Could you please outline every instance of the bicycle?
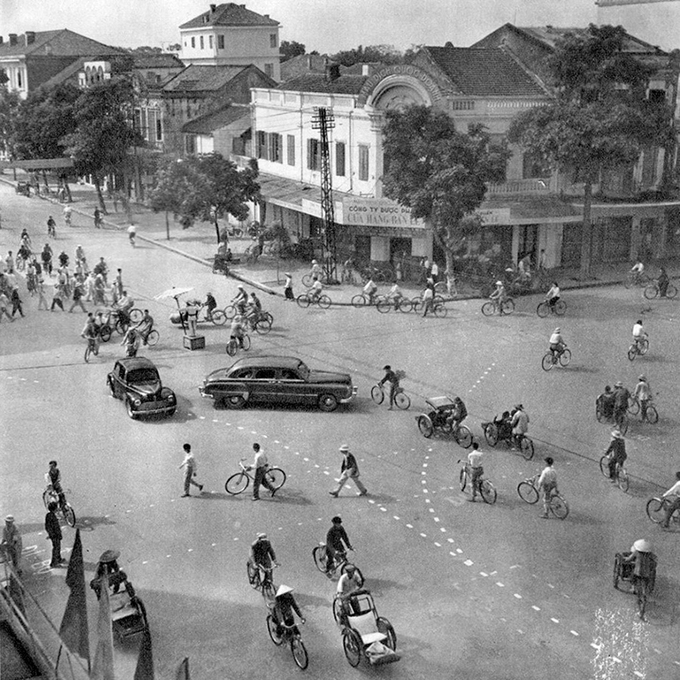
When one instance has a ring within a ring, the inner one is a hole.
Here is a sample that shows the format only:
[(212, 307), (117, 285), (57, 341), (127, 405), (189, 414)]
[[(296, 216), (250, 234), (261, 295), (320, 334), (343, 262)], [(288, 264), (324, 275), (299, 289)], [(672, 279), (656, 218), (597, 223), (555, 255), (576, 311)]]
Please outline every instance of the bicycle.
[(270, 332), (273, 322), (273, 316), (268, 312), (259, 312), (244, 316), (244, 322), (248, 325), (249, 329), (263, 335)]
[(353, 307), (358, 309), (367, 306), (377, 306), (379, 302), (385, 299), (384, 296), (374, 294), (372, 299), (367, 295), (363, 293), (355, 295), (351, 298), (351, 303)]
[[(539, 499), (539, 491), (536, 485), (540, 475), (537, 474), (532, 477), (526, 479), (519, 483), (517, 488), (517, 492), (520, 498), (525, 502), (532, 505), (537, 503)], [(563, 520), (569, 515), (569, 507), (567, 501), (554, 489), (552, 489), (549, 501), (549, 508), (553, 515), (559, 519)]]
[(308, 654), (304, 644), (301, 639), (301, 635), (296, 625), (290, 626), (284, 623), (279, 623), (275, 620), (273, 614), (268, 614), (266, 621), (269, 635), (273, 643), (277, 646), (284, 644), (289, 644), (293, 658), (296, 664), (301, 670), (305, 670), (308, 665)]
[[(254, 481), (254, 477), (250, 472), (243, 462), (246, 458), (240, 458), (239, 463), (241, 471), (233, 474), (225, 481), (225, 490), (232, 495), (239, 495), (245, 491), (249, 486), (251, 481)], [(274, 466), (268, 466), (265, 476), (271, 487), (276, 491), (282, 487), (286, 480), (286, 474), (281, 468)]]
[(403, 313), (407, 313), (411, 311), (413, 307), (413, 303), (410, 299), (403, 297), (380, 296), (376, 304), (377, 311), (384, 314), (393, 310), (402, 312)]
[[(646, 503), (646, 511), (647, 515), (652, 522), (658, 524), (665, 522), (667, 511), (672, 502), (669, 498), (657, 497), (653, 497)], [(672, 522), (680, 527), (680, 508), (675, 510), (669, 521)]]
[[(658, 423), (659, 417), (656, 407), (651, 403), (651, 399), (647, 401), (647, 405), (644, 413), (641, 417), (642, 421), (652, 424)], [(632, 415), (636, 415), (641, 412), (641, 405), (640, 400), (635, 397), (631, 397), (628, 407), (628, 412)]]
[(319, 571), (328, 575), (331, 577), (339, 571), (342, 574), (346, 573), (348, 566), (353, 566), (363, 587), (364, 582), (364, 578), (361, 570), (348, 560), (346, 551), (336, 551), (330, 570), (327, 565), (327, 547), (325, 543), (321, 543), (312, 550), (312, 555), (315, 565)]
[(46, 510), (51, 502), (56, 502), (58, 506), (58, 510), (61, 514), (64, 520), (70, 527), (74, 527), (76, 523), (76, 515), (71, 505), (66, 501), (65, 496), (60, 501), (60, 495), (56, 492), (51, 484), (49, 484), (44, 491), (42, 497)]
[[(497, 499), (497, 492), (493, 484), (487, 479), (482, 476), (477, 480), (478, 486), (478, 490), (484, 502), (491, 505), (495, 503)], [(463, 463), (459, 476), (460, 488), (462, 492), (465, 492), (470, 476), (467, 463)], [(462, 462), (460, 459), (458, 463)]]
[(637, 355), (644, 356), (648, 352), (649, 348), (649, 341), (647, 337), (643, 337), (635, 340), (630, 346), (627, 353), (628, 359), (632, 362)]
[[(660, 296), (660, 288), (657, 281), (654, 281), (647, 286), (646, 286), (643, 292), (643, 295), (646, 299), (651, 300)], [(665, 298), (669, 299), (673, 299), (678, 295), (678, 290), (676, 286), (669, 282), (666, 288)]]
[(315, 274), (309, 273), (304, 275), (301, 280), (302, 285), (307, 288), (311, 288), (314, 282), (314, 276), (323, 284), (327, 284), (328, 282), (326, 275), (322, 272), (321, 274)]
[(491, 316), (498, 312), (500, 316), (506, 314), (510, 314), (515, 311), (515, 301), (509, 297), (499, 303), (494, 300), (489, 300), (482, 305), (481, 311), (484, 316)]
[(250, 336), (245, 332), (240, 339), (242, 342), (242, 344), (239, 342), (239, 338), (230, 338), (226, 345), (226, 353), (230, 356), (234, 357), (240, 348), (244, 351), (248, 351), (251, 346)]
[(299, 307), (306, 309), (312, 304), (317, 304), (322, 309), (327, 309), (332, 305), (331, 300), (328, 295), (323, 294), (316, 296), (312, 296), (308, 290), (307, 292), (302, 294), (297, 297), (296, 301)]
[[(403, 388), (400, 384), (396, 389), (394, 396), (394, 402), (400, 410), (406, 410), (410, 407), (411, 401), (409, 397), (405, 392)], [(385, 398), (385, 391), (383, 385), (375, 384), (371, 389), (371, 397), (374, 402), (379, 405), (382, 404)]]
[(651, 280), (649, 276), (645, 273), (640, 273), (636, 271), (629, 271), (624, 282), (624, 287), (628, 289), (633, 286), (647, 286)]
[[(614, 478), (618, 486), (622, 491), (627, 492), (629, 488), (629, 476), (625, 468), (619, 463), (617, 463), (615, 469), (615, 474)], [(601, 458), (599, 464), (601, 472), (606, 478), (610, 478), (609, 467), (610, 455), (604, 454)]]
[(98, 357), (99, 349), (96, 337), (86, 337), (87, 345), (84, 352), (84, 361), (88, 364), (92, 354)]
[(274, 600), (276, 593), (276, 587), (273, 581), (272, 575), (273, 569), (280, 565), (276, 563), (272, 564), (271, 568), (266, 568), (259, 564), (253, 564), (249, 558), (246, 564), (248, 581), (252, 588), (260, 592), (266, 600)]
[(150, 347), (156, 346), (160, 338), (160, 335), (158, 331), (153, 328), (142, 340), (143, 345)]
[(551, 370), (555, 366), (559, 364), (561, 367), (565, 367), (569, 365), (571, 358), (571, 351), (567, 348), (555, 351), (551, 350), (548, 350), (542, 359), (541, 365), (543, 370), (547, 372)]
[(491, 422), (483, 422), (482, 426), (486, 442), (492, 447), (495, 447), (501, 439), (506, 442), (507, 446), (518, 450), (526, 460), (531, 460), (534, 455), (534, 445), (532, 439), (526, 435), (522, 434), (513, 434), (511, 430), (511, 426), (508, 426), (507, 433), (503, 431), (503, 435), (501, 438), (501, 420), (495, 419)]
[(551, 314), (559, 316), (563, 316), (566, 312), (567, 308), (567, 303), (560, 299), (552, 306), (547, 299), (538, 304), (537, 309), (537, 315), (541, 318), (545, 318)]

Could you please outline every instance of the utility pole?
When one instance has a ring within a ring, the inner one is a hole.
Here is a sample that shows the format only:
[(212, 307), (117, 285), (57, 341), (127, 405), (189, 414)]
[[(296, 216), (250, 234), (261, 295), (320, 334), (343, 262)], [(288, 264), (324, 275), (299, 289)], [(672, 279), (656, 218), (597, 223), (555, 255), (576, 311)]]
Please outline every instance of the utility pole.
[(321, 180), (321, 203), (323, 219), (323, 241), (324, 265), (327, 281), (334, 284), (338, 281), (337, 274), (336, 227), (334, 217), (334, 209), (332, 187), (332, 180), (328, 132), (335, 127), (333, 114), (323, 107), (318, 107), (312, 122), (312, 128), (320, 130)]

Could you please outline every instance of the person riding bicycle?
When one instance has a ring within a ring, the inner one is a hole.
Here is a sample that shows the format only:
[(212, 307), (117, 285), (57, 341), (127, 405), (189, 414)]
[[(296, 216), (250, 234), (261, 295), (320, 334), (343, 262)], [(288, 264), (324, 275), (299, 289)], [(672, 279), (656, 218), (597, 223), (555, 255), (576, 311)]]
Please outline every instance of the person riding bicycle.
[(556, 304), (560, 298), (560, 290), (559, 285), (557, 281), (553, 281), (553, 282), (549, 290), (546, 294), (545, 299), (549, 303), (550, 308), (554, 310)]
[(633, 266), (630, 271), (635, 281), (639, 280), (644, 272), (644, 266), (639, 257)]
[(283, 632), (281, 627), (284, 625), (289, 628), (294, 635), (299, 635), (299, 630), (295, 624), (294, 613), (300, 618), (301, 623), (305, 623), (306, 621), (301, 612), (300, 608), (292, 594), (294, 588), (281, 584), (276, 592), (275, 603), (272, 612), (272, 616), (277, 626), (277, 634), (280, 638)]
[(479, 446), (477, 442), (473, 442), (472, 446), (472, 450), (468, 455), (466, 465), (466, 470), (470, 483), (472, 495), (468, 500), (472, 502), (475, 502), (484, 470), (482, 462), (483, 454), (479, 449)]
[(247, 316), (254, 321), (256, 321), (261, 317), (262, 313), (262, 305), (261, 301), (257, 296), (255, 292), (252, 292), (250, 296), (250, 300), (247, 305)]
[(671, 501), (666, 511), (666, 515), (665, 519), (662, 523), (662, 525), (665, 529), (669, 527), (670, 520), (676, 510), (680, 509), (680, 471), (676, 473), (676, 483), (662, 495), (662, 498), (669, 498)]
[(85, 325), (81, 333), (81, 337), (85, 338), (91, 346), (92, 350), (97, 354), (97, 342), (100, 330), (97, 326), (93, 314), (89, 311)]
[(71, 227), (72, 213), (72, 209), (69, 205), (65, 205), (63, 209), (63, 218), (67, 226)]
[(49, 463), (49, 468), (45, 476), (46, 483), (51, 486), (52, 491), (57, 494), (59, 505), (64, 512), (66, 505), (66, 498), (61, 483), (61, 477), (60, 470), (58, 469), (56, 460), (51, 460)]
[(669, 285), (670, 281), (669, 277), (664, 267), (660, 267), (660, 271), (659, 276), (657, 280), (657, 284), (659, 291), (660, 297), (666, 297), (668, 285)]
[(116, 311), (118, 312), (118, 317), (124, 326), (130, 325), (130, 312), (134, 306), (134, 301), (128, 294), (126, 290), (124, 290), (122, 296), (112, 307)]
[(101, 275), (106, 284), (108, 271), (108, 266), (105, 261), (105, 257), (100, 257), (100, 261), (94, 266), (93, 271), (95, 275)]
[(347, 550), (353, 550), (348, 536), (343, 526), (341, 517), (336, 516), (332, 518), (332, 526), (328, 531), (326, 537), (326, 575), (330, 578), (334, 569), (335, 559), (338, 553), (346, 553)]
[(615, 384), (614, 397), (614, 410), (613, 414), (616, 424), (620, 426), (626, 417), (626, 415), (631, 395), (628, 389), (624, 387), (622, 381), (617, 381)]
[(400, 303), (404, 296), (400, 287), (398, 283), (395, 282), (388, 293), (387, 298), (388, 300), (393, 302), (395, 310), (398, 310)]
[(599, 395), (596, 401), (604, 419), (609, 420), (613, 419), (616, 397), (610, 385), (606, 385), (603, 393)]
[(240, 315), (244, 314), (246, 305), (248, 300), (248, 295), (245, 290), (244, 286), (239, 284), (236, 296), (232, 299), (232, 303), (235, 307)]
[(632, 564), (632, 582), (635, 584), (642, 582), (646, 585), (648, 590), (650, 583), (654, 578), (656, 573), (656, 565), (657, 559), (653, 552), (651, 543), (645, 539), (637, 539), (631, 547), (630, 552), (622, 553), (622, 562), (625, 564)]
[(648, 406), (652, 399), (652, 391), (645, 375), (640, 375), (632, 397), (639, 402), (641, 410), (641, 416), (643, 420), (645, 420)]
[(27, 244), (23, 240), (17, 252), (17, 257), (23, 259), (24, 263), (28, 261), (31, 256), (31, 251)]
[(56, 223), (51, 214), (48, 218), (47, 222), (48, 236), (53, 236), (53, 238), (56, 234)]
[(323, 275), (323, 271), (322, 266), (318, 263), (316, 259), (313, 259), (311, 265), (312, 263), (310, 274), (312, 278), (317, 277), (315, 278), (321, 279)]
[(512, 438), (512, 417), (510, 411), (504, 411), (502, 414), (500, 419), (494, 419), (494, 423), (496, 424), (498, 431), (498, 437), (500, 441), (509, 440)]
[(506, 301), (507, 297), (507, 293), (504, 284), (500, 279), (495, 282), (495, 288), (489, 297), (489, 298), (500, 311), (502, 314), (502, 303)]
[(230, 330), (230, 340), (238, 340), (239, 348), (243, 349), (244, 345), (244, 340), (243, 340), (245, 332), (243, 324), (243, 317), (237, 314), (234, 318), (231, 323)]
[(528, 431), (529, 417), (527, 413), (525, 412), (522, 404), (517, 404), (511, 418), (512, 432), (514, 443), (517, 448), (521, 448), (521, 440)]
[(644, 329), (642, 320), (637, 320), (634, 325), (632, 331), (633, 339), (633, 343), (639, 351), (641, 348), (642, 342), (648, 338), (648, 336)]
[(213, 311), (217, 308), (217, 303), (215, 298), (211, 292), (207, 292), (206, 299), (204, 305), (206, 309), (206, 313), (205, 320), (211, 320)]
[(459, 396), (456, 396), (453, 401), (454, 406), (448, 417), (448, 422), (450, 423), (452, 431), (455, 432), (465, 419), (468, 414), (467, 408), (462, 400)]
[(549, 456), (544, 459), (546, 466), (541, 473), (537, 482), (538, 491), (543, 493), (543, 510), (542, 517), (547, 519), (551, 496), (555, 493), (558, 493), (557, 484), (557, 477), (556, 472), (553, 466), (554, 460)]
[(384, 377), (380, 380), (378, 384), (381, 388), (386, 382), (390, 384), (389, 391), (389, 405), (388, 410), (393, 410), (396, 395), (399, 388), (400, 377), (392, 370), (390, 365), (386, 365), (382, 368), (385, 372)]
[(322, 293), (323, 289), (323, 285), (318, 277), (314, 277), (312, 285), (310, 289), (309, 294), (311, 301), (313, 302), (317, 301), (320, 297)]
[(378, 288), (371, 277), (369, 276), (368, 280), (363, 288), (363, 293), (368, 299), (368, 304), (372, 306), (375, 295), (377, 292)]
[(147, 345), (147, 340), (149, 333), (153, 330), (154, 321), (153, 317), (150, 315), (149, 310), (145, 309), (143, 316), (139, 323), (137, 324), (136, 329), (140, 335), (141, 338), (144, 345)]
[(556, 327), (552, 333), (549, 340), (549, 348), (553, 358), (559, 357), (564, 351), (567, 346), (562, 336), (560, 327)]
[(259, 532), (256, 539), (251, 545), (249, 557), (251, 563), (255, 568), (259, 568), (263, 570), (266, 582), (273, 583), (272, 578), (272, 574), (274, 566), (280, 566), (277, 560), (273, 547), (267, 537), (267, 533)]
[(135, 327), (130, 326), (127, 330), (120, 345), (126, 347), (126, 357), (136, 357), (139, 344), (140, 337)]
[(30, 236), (26, 228), (23, 228), (20, 237), (22, 244), (25, 240), (30, 248), (31, 246), (31, 241)]
[(130, 224), (127, 229), (128, 237), (130, 242), (133, 246), (135, 245), (136, 231), (136, 226), (132, 224)]
[(617, 428), (611, 432), (611, 440), (609, 446), (604, 454), (609, 456), (609, 461), (608, 465), (610, 481), (614, 484), (617, 475), (616, 470), (617, 466), (622, 467), (627, 457), (624, 438), (621, 432)]

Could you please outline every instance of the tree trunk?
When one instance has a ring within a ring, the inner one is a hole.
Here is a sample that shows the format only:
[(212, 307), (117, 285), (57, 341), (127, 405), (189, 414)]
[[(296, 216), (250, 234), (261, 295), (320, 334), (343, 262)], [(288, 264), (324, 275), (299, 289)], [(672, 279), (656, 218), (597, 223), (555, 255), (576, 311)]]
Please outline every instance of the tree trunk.
[(170, 235), (169, 216), (168, 211), (165, 211), (166, 232), (166, 236), (167, 240), (170, 240)]
[(103, 214), (108, 214), (106, 208), (104, 200), (101, 189), (101, 184), (99, 176), (97, 173), (93, 173), (93, 178), (98, 199), (101, 210)]
[(582, 241), (580, 271), (580, 276), (581, 280), (585, 280), (591, 277), (592, 236), (592, 222), (591, 217), (592, 195), (592, 182), (587, 180), (584, 186), (584, 200), (582, 230)]

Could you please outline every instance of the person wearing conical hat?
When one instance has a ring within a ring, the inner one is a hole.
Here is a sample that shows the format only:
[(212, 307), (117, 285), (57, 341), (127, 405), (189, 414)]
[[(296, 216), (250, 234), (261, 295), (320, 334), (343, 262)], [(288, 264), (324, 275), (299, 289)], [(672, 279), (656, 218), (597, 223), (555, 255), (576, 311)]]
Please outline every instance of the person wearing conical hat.
[(615, 484), (617, 475), (617, 466), (622, 468), (627, 456), (624, 438), (620, 430), (614, 429), (611, 433), (611, 441), (604, 455), (609, 455), (609, 463), (608, 463), (610, 482)]
[(297, 614), (303, 624), (306, 621), (302, 614), (301, 610), (292, 593), (294, 588), (281, 584), (277, 590), (275, 597), (275, 602), (272, 614), (275, 621), (277, 624), (279, 637), (283, 633), (282, 626), (289, 628), (294, 635), (299, 635), (299, 630), (295, 624), (294, 613)]

